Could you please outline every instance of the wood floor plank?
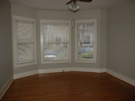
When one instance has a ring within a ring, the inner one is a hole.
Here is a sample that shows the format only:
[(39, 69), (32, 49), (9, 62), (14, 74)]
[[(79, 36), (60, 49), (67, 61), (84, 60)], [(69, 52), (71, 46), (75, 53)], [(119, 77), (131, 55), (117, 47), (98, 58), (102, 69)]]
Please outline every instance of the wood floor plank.
[(14, 80), (12, 84), (1, 100), (2, 101), (135, 101), (135, 87), (112, 76), (106, 73), (97, 73), (77, 72), (65, 72), (63, 73), (52, 73), (35, 75)]

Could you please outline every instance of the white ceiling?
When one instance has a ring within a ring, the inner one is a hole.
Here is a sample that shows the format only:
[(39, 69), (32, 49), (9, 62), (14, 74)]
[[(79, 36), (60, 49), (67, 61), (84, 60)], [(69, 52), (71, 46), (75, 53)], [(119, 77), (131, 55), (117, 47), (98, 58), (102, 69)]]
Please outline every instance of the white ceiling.
[[(48, 9), (46, 10), (68, 10), (68, 5), (65, 4), (69, 1), (71, 0), (9, 0), (11, 3), (24, 6), (36, 9), (40, 9), (44, 10)], [(125, 1), (127, 0), (94, 0), (90, 3), (79, 2), (80, 9), (83, 10), (98, 9), (102, 9), (106, 8), (105, 9), (113, 7), (119, 4), (120, 3), (124, 2)]]

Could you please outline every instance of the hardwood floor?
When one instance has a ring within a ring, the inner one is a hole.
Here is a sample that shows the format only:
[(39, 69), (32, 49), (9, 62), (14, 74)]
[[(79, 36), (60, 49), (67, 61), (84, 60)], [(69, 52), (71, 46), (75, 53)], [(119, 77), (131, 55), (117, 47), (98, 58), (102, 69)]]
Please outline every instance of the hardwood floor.
[(14, 81), (6, 93), (1, 100), (2, 101), (135, 101), (135, 87), (128, 84), (106, 73), (96, 73), (78, 72), (67, 72), (63, 73), (55, 73), (45, 74), (35, 75), (19, 79), (15, 80)]

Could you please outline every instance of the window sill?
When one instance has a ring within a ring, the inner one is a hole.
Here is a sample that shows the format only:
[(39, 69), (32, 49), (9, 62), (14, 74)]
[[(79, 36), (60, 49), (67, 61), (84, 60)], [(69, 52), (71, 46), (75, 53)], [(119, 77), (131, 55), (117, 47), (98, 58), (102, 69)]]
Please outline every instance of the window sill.
[(17, 68), (29, 66), (38, 64), (36, 63), (38, 62), (32, 62), (32, 63), (20, 64), (17, 65), (17, 64), (13, 67)]
[(96, 63), (96, 60), (75, 60), (75, 62), (86, 63)]
[(61, 61), (55, 60), (49, 60), (51, 61), (47, 60), (46, 61), (42, 61), (41, 64), (47, 64), (52, 63), (50, 64), (55, 63), (67, 63), (72, 61), (70, 60), (65, 60)]

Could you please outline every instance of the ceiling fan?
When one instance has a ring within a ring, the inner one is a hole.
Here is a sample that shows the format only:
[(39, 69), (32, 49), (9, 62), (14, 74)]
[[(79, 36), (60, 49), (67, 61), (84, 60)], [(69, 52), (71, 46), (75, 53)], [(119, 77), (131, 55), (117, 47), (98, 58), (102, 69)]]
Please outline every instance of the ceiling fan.
[(84, 2), (89, 3), (93, 0), (71, 0), (65, 4), (68, 5), (70, 4), (69, 9), (70, 10), (73, 12), (77, 12), (80, 8), (78, 4), (76, 3), (79, 2)]

